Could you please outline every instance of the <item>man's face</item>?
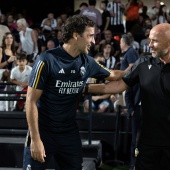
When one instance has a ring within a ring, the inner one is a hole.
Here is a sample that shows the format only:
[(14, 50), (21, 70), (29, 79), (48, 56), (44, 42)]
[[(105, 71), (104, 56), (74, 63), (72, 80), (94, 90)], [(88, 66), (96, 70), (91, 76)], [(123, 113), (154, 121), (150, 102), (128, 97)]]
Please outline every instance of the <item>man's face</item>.
[(47, 42), (47, 49), (50, 49), (55, 48), (55, 42), (50, 40)]
[(92, 45), (96, 44), (95, 43), (94, 34), (95, 36), (94, 32), (95, 34), (95, 28), (93, 27), (88, 27), (84, 30), (86, 31), (81, 35), (78, 35), (77, 40), (78, 38), (77, 44), (76, 44), (79, 51), (79, 53), (83, 53), (88, 54)]
[(123, 53), (125, 47), (125, 43), (121, 37), (120, 44), (120, 46)]
[(48, 17), (49, 19), (53, 19), (54, 18), (54, 14), (50, 13), (49, 12)]
[(160, 7), (160, 2), (161, 1), (157, 0), (155, 2), (155, 7), (159, 9)]
[[(153, 30), (151, 30), (150, 33), (149, 37), (150, 41), (149, 45), (152, 49), (152, 56), (155, 57), (164, 58), (168, 53), (168, 44), (169, 44), (166, 38), (164, 33)], [(162, 38), (163, 37), (165, 38)]]
[(106, 40), (106, 41), (110, 41), (112, 38), (112, 33), (110, 31), (106, 31), (104, 32), (104, 36)]

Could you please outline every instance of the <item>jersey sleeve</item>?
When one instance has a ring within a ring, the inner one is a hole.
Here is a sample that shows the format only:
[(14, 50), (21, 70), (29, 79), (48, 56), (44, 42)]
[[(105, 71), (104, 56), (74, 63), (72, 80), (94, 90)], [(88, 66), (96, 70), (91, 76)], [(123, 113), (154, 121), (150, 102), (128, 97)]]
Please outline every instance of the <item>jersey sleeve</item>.
[(44, 53), (40, 55), (35, 62), (35, 64), (33, 66), (29, 80), (28, 86), (33, 87), (33, 88), (43, 90), (45, 84), (48, 78), (48, 58), (47, 53)]
[(98, 62), (96, 61), (92, 58), (90, 58), (90, 73), (91, 75), (89, 76), (97, 79), (98, 78), (105, 78), (110, 76), (111, 71), (107, 68)]

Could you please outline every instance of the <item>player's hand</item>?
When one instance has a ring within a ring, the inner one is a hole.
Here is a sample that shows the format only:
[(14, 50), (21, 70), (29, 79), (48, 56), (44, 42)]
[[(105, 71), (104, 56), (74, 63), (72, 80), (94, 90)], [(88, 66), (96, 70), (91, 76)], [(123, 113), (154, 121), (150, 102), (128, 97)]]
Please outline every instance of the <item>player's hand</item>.
[(31, 141), (30, 149), (32, 158), (37, 161), (42, 163), (46, 161), (45, 160), (44, 158), (46, 157), (45, 152), (44, 146), (41, 140), (34, 140), (36, 141), (32, 140)]

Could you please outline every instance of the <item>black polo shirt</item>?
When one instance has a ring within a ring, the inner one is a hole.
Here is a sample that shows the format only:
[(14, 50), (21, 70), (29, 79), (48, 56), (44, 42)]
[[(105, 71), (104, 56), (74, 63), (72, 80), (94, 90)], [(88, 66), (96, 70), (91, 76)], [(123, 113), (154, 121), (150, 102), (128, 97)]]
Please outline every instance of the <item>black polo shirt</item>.
[(127, 73), (123, 78), (124, 82), (129, 86), (133, 86), (134, 84), (139, 83), (140, 84), (141, 92), (142, 116), (142, 124), (140, 137), (139, 142), (150, 145), (161, 146), (170, 146), (170, 64), (164, 64), (157, 58), (150, 57), (148, 58), (143, 58), (143, 57), (137, 60), (132, 70)]

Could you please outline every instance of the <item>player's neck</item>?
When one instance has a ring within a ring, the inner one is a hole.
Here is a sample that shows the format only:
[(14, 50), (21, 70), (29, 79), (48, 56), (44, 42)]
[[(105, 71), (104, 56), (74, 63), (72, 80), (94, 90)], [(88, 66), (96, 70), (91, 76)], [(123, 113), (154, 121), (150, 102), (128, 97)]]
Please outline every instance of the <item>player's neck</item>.
[(62, 48), (70, 55), (74, 58), (75, 58), (79, 55), (78, 54), (76, 49), (73, 49), (73, 45), (67, 44), (63, 44)]

